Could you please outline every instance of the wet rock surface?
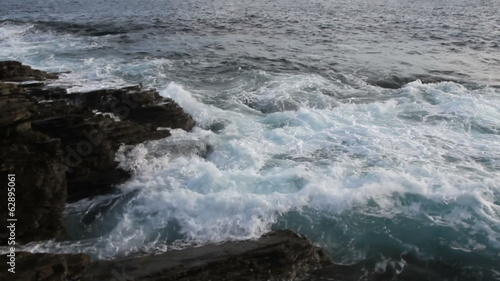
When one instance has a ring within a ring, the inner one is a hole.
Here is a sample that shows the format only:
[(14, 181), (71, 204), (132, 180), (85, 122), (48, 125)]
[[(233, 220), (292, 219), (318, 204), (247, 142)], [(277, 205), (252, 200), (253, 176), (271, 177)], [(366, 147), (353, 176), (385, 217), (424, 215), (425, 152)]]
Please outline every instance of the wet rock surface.
[(371, 79), (367, 81), (369, 84), (383, 88), (388, 89), (400, 89), (405, 85), (409, 83), (414, 81), (419, 80), (424, 84), (432, 83), (447, 82), (457, 82), (457, 81), (440, 77), (427, 75), (416, 75), (414, 76), (404, 77), (392, 76), (381, 79)]
[(55, 281), (78, 280), (85, 280), (85, 273), (90, 264), (90, 259), (88, 255), (82, 254), (53, 254), (18, 252), (16, 255), (16, 262), (15, 273), (8, 272), (7, 262), (5, 262), (5, 256), (2, 256), (2, 261), (0, 267), (0, 280), (25, 281)]
[(58, 75), (38, 70), (32, 69), (30, 66), (24, 65), (20, 62), (16, 61), (0, 61), (0, 81), (14, 81), (18, 82), (27, 81), (33, 81), (31, 80), (41, 81), (49, 79), (57, 79)]
[[(0, 149), (0, 157), (4, 161), (0, 167), (1, 171), (15, 171), (16, 181), (16, 218), (23, 223), (16, 224), (16, 241), (23, 243), (39, 240), (63, 237), (65, 228), (62, 216), (66, 201), (66, 167), (62, 164), (63, 160), (59, 142), (44, 135), (36, 132), (24, 132), (17, 135), (11, 144)], [(7, 201), (2, 199), (1, 208), (1, 216), (4, 222), (7, 218)], [(1, 239), (2, 244), (5, 245), (6, 241)]]
[[(173, 100), (161, 97), (155, 89), (144, 89), (138, 86), (68, 94), (65, 88), (51, 87), (43, 83), (19, 84), (24, 81), (54, 79), (57, 75), (37, 70), (14, 61), (0, 62), (0, 95), (0, 159), (0, 172), (16, 174), (16, 183), (19, 187), (16, 191), (16, 217), (22, 222), (16, 230), (18, 242), (23, 243), (54, 238), (59, 239), (64, 237), (65, 228), (62, 216), (66, 202), (113, 191), (114, 186), (130, 178), (130, 173), (118, 168), (115, 159), (115, 153), (121, 145), (132, 145), (151, 140), (156, 140), (170, 136), (169, 130), (156, 130), (160, 127), (179, 128), (189, 131), (194, 127), (194, 120), (177, 105)], [(0, 202), (0, 219), (5, 221), (7, 217), (7, 201)], [(0, 245), (6, 245), (6, 239), (0, 236)]]
[(366, 260), (356, 264), (348, 265), (331, 264), (314, 271), (306, 278), (302, 281), (324, 281), (328, 280), (349, 281), (412, 281), (463, 280), (476, 280), (471, 270), (464, 268), (458, 264), (448, 264), (438, 260), (415, 260), (402, 254), (402, 259), (396, 261), (390, 261), (384, 264), (373, 260)]
[(309, 240), (291, 231), (283, 230), (270, 233), (256, 240), (229, 242), (217, 245), (208, 245), (180, 250), (172, 250), (162, 254), (141, 256), (131, 256), (105, 261), (97, 261), (91, 262), (89, 256), (85, 254), (72, 254), (16, 253), (16, 274), (7, 273), (6, 255), (2, 256), (0, 268), (0, 280), (22, 281), (26, 280), (35, 281), (69, 280), (90, 281), (130, 280), (139, 281), (154, 281), (167, 280), (176, 281), (199, 280), (249, 280), (301, 280), (309, 275), (313, 271), (332, 264), (331, 259), (319, 248), (311, 244)]
[(218, 245), (209, 245), (181, 250), (174, 250), (158, 255), (150, 255), (142, 257), (130, 257), (108, 261), (97, 262), (92, 264), (89, 270), (88, 280), (109, 280), (118, 276), (125, 280), (148, 281), (170, 280), (175, 281), (202, 280), (300, 280), (314, 270), (332, 264), (330, 258), (319, 248), (313, 245), (305, 238), (291, 231), (282, 230), (270, 233), (256, 240), (251, 240), (236, 242), (228, 242)]

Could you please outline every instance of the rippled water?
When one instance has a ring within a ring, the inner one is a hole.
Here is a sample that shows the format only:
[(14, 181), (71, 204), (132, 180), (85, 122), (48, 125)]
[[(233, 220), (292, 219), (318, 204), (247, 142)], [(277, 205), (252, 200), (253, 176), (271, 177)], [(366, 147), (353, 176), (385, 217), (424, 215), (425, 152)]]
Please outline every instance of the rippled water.
[[(70, 232), (70, 241), (30, 244), (29, 249), (44, 251), (87, 252), (100, 259), (135, 251), (159, 251), (188, 244), (257, 237), (274, 227), (296, 229), (326, 249), (339, 262), (348, 264), (371, 260), (374, 269), (392, 262), (404, 267), (410, 254), (436, 270), (443, 267), (459, 280), (500, 280), (500, 22), (498, 1), (250, 1), (60, 1), (3, 1), (0, 13), (0, 59), (14, 59), (44, 70), (68, 72), (57, 83), (72, 87), (72, 91), (139, 83), (158, 88), (163, 96), (173, 98), (195, 117), (198, 126), (190, 133), (175, 130), (174, 137), (121, 149), (117, 158), (123, 167), (134, 171), (135, 177), (121, 187), (122, 193), (86, 200), (69, 205), (66, 214)], [(197, 147), (209, 145), (214, 149), (204, 159), (195, 153)], [(405, 81), (399, 89), (379, 87), (395, 81)]]

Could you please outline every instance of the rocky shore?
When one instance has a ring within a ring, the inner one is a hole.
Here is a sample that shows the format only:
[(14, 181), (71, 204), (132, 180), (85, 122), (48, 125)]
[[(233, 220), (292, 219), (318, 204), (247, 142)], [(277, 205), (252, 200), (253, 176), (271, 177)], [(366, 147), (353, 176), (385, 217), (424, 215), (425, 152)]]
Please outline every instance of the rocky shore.
[[(114, 160), (116, 150), (123, 144), (133, 145), (149, 140), (155, 140), (170, 136), (169, 129), (158, 130), (158, 128), (179, 128), (189, 131), (194, 125), (194, 119), (172, 100), (161, 97), (156, 90), (142, 89), (140, 86), (69, 94), (63, 88), (51, 88), (43, 83), (13, 83), (27, 80), (31, 82), (57, 78), (56, 75), (32, 69), (18, 62), (9, 61), (0, 63), (0, 113), (0, 135), (1, 139), (0, 154), (1, 162), (0, 171), (15, 174), (17, 185), (23, 187), (16, 190), (17, 205), (16, 217), (24, 223), (16, 228), (17, 242), (26, 242), (64, 237), (65, 227), (62, 217), (65, 203), (111, 191), (115, 185), (122, 182), (130, 177), (129, 171), (120, 170)], [(2, 201), (0, 208), (0, 219), (6, 218), (6, 202)], [(4, 245), (6, 241), (2, 239), (0, 243)]]
[[(63, 215), (65, 203), (113, 191), (116, 185), (130, 178), (130, 172), (119, 169), (115, 160), (115, 153), (122, 144), (131, 145), (170, 136), (169, 129), (179, 128), (188, 131), (195, 125), (193, 118), (171, 99), (163, 98), (155, 89), (144, 89), (138, 86), (68, 94), (66, 89), (49, 86), (48, 79), (58, 79), (57, 75), (33, 69), (16, 61), (2, 61), (0, 65), (0, 153), (2, 178), (6, 178), (6, 174), (16, 174), (16, 200), (15, 217), (22, 223), (16, 224), (16, 244), (51, 239), (64, 239), (66, 231)], [(2, 260), (0, 276), (3, 280), (66, 280), (293, 280), (332, 262), (320, 249), (314, 246), (306, 239), (290, 231), (277, 231), (255, 241), (230, 242), (219, 245), (212, 245), (155, 255), (129, 257), (103, 262), (92, 262), (86, 254), (48, 254), (16, 253), (16, 274), (7, 273), (6, 261)], [(0, 204), (0, 220), (6, 222), (8, 217), (7, 201), (3, 199)], [(4, 235), (0, 239), (0, 246), (7, 246), (8, 237)]]

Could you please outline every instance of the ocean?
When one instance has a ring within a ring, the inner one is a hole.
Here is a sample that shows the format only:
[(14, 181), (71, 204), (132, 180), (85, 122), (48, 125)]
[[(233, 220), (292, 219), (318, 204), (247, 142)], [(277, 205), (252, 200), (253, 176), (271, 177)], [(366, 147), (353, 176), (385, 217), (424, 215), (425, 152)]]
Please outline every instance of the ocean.
[[(305, 235), (343, 265), (368, 262), (373, 270), (403, 269), (410, 257), (434, 268), (446, 268), (461, 280), (500, 280), (500, 15), (499, 0), (276, 0), (272, 1), (212, 0), (45, 0), (0, 0), (0, 60), (17, 60), (41, 70), (63, 73), (53, 84), (68, 87), (71, 92), (139, 84), (158, 89), (161, 95), (176, 100), (198, 123), (191, 133), (173, 129), (171, 138), (121, 148), (117, 157), (121, 167), (133, 171), (133, 178), (119, 187), (121, 192), (70, 203), (65, 211), (69, 240), (29, 243), (24, 249), (42, 252), (90, 253), (94, 259), (107, 259), (135, 252), (153, 253), (195, 245), (256, 238), (273, 229), (291, 229)], [(211, 151), (202, 157), (195, 152), (207, 145)]]

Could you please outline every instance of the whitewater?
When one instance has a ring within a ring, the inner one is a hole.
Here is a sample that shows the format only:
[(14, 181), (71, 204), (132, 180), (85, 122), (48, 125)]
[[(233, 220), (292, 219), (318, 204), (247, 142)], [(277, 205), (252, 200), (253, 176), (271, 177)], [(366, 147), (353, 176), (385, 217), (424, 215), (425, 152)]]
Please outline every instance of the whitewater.
[[(7, 3), (12, 13), (0, 12), (0, 60), (18, 60), (45, 71), (62, 72), (60, 79), (51, 85), (69, 87), (72, 92), (137, 84), (157, 88), (162, 96), (172, 98), (195, 118), (197, 125), (191, 132), (172, 130), (172, 137), (133, 146), (121, 146), (117, 157), (120, 167), (133, 172), (133, 178), (119, 187), (119, 192), (70, 203), (65, 212), (69, 238), (64, 241), (46, 241), (27, 244), (22, 249), (41, 252), (88, 253), (95, 259), (106, 259), (138, 252), (150, 253), (231, 240), (254, 239), (273, 229), (291, 229), (301, 233), (326, 250), (338, 263), (351, 264), (368, 260), (377, 265), (404, 267), (403, 255), (410, 254), (424, 261), (440, 261), (460, 269), (466, 280), (500, 280), (500, 60), (498, 19), (493, 12), (499, 3), (489, 2), (472, 10), (470, 1), (457, 1), (456, 5), (426, 2), (416, 8), (412, 2), (314, 1), (308, 4), (295, 1), (244, 4), (194, 1), (182, 2), (151, 1), (146, 9), (131, 2), (115, 11), (109, 10), (113, 1), (84, 8), (83, 1), (63, 5), (61, 1), (52, 1), (34, 6)], [(392, 90), (371, 82), (396, 76), (416, 78)], [(395, 24), (392, 34), (384, 33), (384, 25)], [(437, 81), (429, 84), (420, 77), (438, 77)], [(475, 29), (466, 25), (473, 19)], [(418, 32), (406, 34), (419, 26)]]

